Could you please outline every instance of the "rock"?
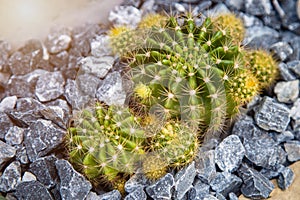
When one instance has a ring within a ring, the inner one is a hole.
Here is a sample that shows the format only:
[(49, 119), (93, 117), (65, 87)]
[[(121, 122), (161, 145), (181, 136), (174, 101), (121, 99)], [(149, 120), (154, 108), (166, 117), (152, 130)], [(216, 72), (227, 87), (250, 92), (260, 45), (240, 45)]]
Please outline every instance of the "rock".
[(121, 200), (121, 195), (119, 191), (118, 190), (114, 190), (112, 191), (98, 196), (99, 198), (99, 200)]
[(280, 32), (282, 25), (281, 20), (277, 13), (272, 9), (269, 15), (264, 15), (262, 16), (262, 20), (265, 26), (268, 26), (276, 30), (279, 30)]
[(24, 131), (24, 129), (16, 126), (12, 126), (8, 131), (5, 136), (5, 140), (7, 144), (12, 145), (14, 145), (21, 144), (23, 140), (24, 134), (25, 129)]
[[(218, 4), (211, 9), (211, 10), (204, 12), (205, 13), (209, 13), (209, 17), (210, 16), (212, 16), (212, 17), (217, 15), (218, 14), (230, 13), (230, 11), (225, 4), (221, 3), (218, 3)], [(208, 16), (208, 15), (204, 15), (207, 16)]]
[(283, 104), (277, 103), (271, 98), (266, 96), (265, 96), (257, 110), (255, 112), (254, 118), (258, 126), (265, 130), (273, 130), (279, 132), (285, 131), (289, 123), (290, 119), (290, 109)]
[(293, 107), (291, 108), (290, 115), (292, 119), (296, 121), (296, 120), (300, 120), (300, 98), (299, 98), (293, 103)]
[(283, 80), (287, 81), (291, 81), (296, 79), (296, 78), (288, 68), (287, 64), (284, 63), (284, 62), (280, 62), (282, 63), (279, 63), (278, 67), (280, 74), (283, 79)]
[(292, 162), (300, 160), (300, 142), (298, 141), (290, 141), (286, 143), (284, 143), (285, 152), (286, 150), (287, 154), (287, 157), (290, 162)]
[(205, 196), (209, 194), (209, 190), (210, 186), (200, 181), (197, 181), (194, 185), (188, 192), (188, 200), (202, 200)]
[(14, 161), (7, 167), (6, 168), (0, 178), (0, 191), (3, 192), (8, 192), (14, 190), (19, 182), (21, 181), (21, 167), (19, 162), (18, 161)]
[(273, 29), (266, 26), (254, 26), (247, 29), (246, 30), (245, 37), (243, 43), (244, 44), (250, 47), (257, 48), (262, 48), (269, 49), (270, 45), (276, 43), (278, 40), (279, 36), (280, 36), (278, 32)]
[(251, 168), (244, 164), (238, 171), (239, 175), (243, 180), (243, 184), (241, 188), (241, 190), (242, 194), (249, 198), (253, 199), (268, 198), (273, 189), (275, 188), (272, 182), (270, 181), (260, 173), (254, 169)]
[(100, 83), (98, 88), (97, 91), (96, 96), (99, 101), (102, 101), (109, 105), (123, 105), (125, 102), (126, 97), (126, 93), (123, 88), (122, 79), (122, 78), (119, 72), (113, 72), (109, 74), (108, 74), (104, 80)]
[(210, 151), (199, 152), (199, 153), (195, 160), (195, 166), (197, 174), (197, 177), (202, 181), (207, 184), (210, 183), (216, 174), (215, 159), (215, 154), (214, 150), (210, 150)]
[(175, 197), (178, 199), (182, 199), (187, 192), (189, 191), (192, 186), (192, 184), (196, 175), (195, 163), (193, 161), (191, 164), (181, 170), (176, 174), (174, 178), (175, 182)]
[(42, 43), (38, 40), (28, 40), (25, 45), (16, 51), (10, 56), (9, 61), (9, 66), (12, 73), (12, 74), (17, 75), (23, 75), (33, 71), (37, 68), (38, 63), (43, 59), (43, 50)]
[(49, 53), (54, 54), (56, 54), (60, 52), (68, 49), (71, 43), (72, 39), (71, 32), (69, 29), (65, 28), (60, 28), (62, 29), (52, 30), (51, 29), (50, 35), (49, 33), (46, 39), (45, 44), (45, 45), (49, 52)]
[[(295, 37), (297, 36), (291, 38), (293, 39), (290, 40), (290, 44), (293, 49), (293, 53), (290, 57), (290, 60), (300, 60), (300, 37)], [(300, 78), (300, 75), (299, 76)]]
[(89, 192), (89, 193), (86, 198), (85, 200), (99, 200), (100, 199), (98, 195), (94, 192)]
[(32, 98), (19, 98), (17, 101), (15, 109), (11, 111), (8, 111), (7, 113), (10, 117), (14, 119), (15, 123), (17, 123), (18, 126), (23, 127), (27, 127), (32, 123), (36, 122), (38, 119), (42, 118), (42, 116), (39, 111), (45, 107), (45, 106), (38, 101)]
[(215, 177), (211, 182), (210, 185), (212, 189), (218, 193), (219, 193), (226, 197), (230, 192), (234, 192), (238, 191), (241, 184), (242, 184), (242, 180), (238, 177), (235, 175), (228, 172), (224, 172), (220, 173), (218, 171)]
[(146, 191), (149, 196), (154, 199), (171, 199), (172, 194), (171, 189), (174, 185), (174, 177), (172, 176), (173, 175), (169, 173), (160, 179), (155, 183), (147, 187), (146, 186)]
[(47, 154), (58, 147), (58, 146), (62, 144), (65, 138), (66, 133), (67, 132), (51, 122), (51, 121), (40, 119), (30, 125), (29, 130), (26, 131), (25, 136), (24, 142), (27, 152), (29, 160), (32, 162), (39, 158), (39, 157), (43, 156)]
[(79, 110), (83, 108), (88, 103), (90, 98), (88, 95), (84, 95), (79, 88), (75, 80), (72, 80), (68, 79), (66, 83), (64, 95), (69, 104), (71, 105), (73, 109)]
[(238, 200), (238, 198), (236, 194), (232, 192), (230, 193), (229, 194), (229, 200)]
[(241, 10), (244, 6), (243, 2), (239, 0), (226, 0), (225, 2), (228, 7), (231, 7), (238, 10)]
[(241, 12), (239, 15), (239, 16), (243, 21), (245, 27), (248, 28), (252, 27), (253, 26), (261, 27), (263, 26), (263, 22), (259, 19), (256, 17), (255, 16), (246, 14)]
[(277, 178), (276, 179), (280, 176), (279, 175), (280, 171), (284, 169), (285, 168), (282, 164), (278, 164), (273, 167), (271, 168), (262, 168), (259, 172), (265, 177), (270, 180), (273, 179)]
[(0, 140), (0, 170), (2, 170), (2, 169), (7, 162), (12, 158), (14, 157), (16, 153), (16, 149), (13, 147), (5, 143)]
[(267, 135), (266, 135), (259, 137), (255, 137), (251, 139), (249, 139), (245, 138), (243, 143), (246, 151), (245, 155), (250, 161), (258, 166), (269, 168), (278, 164), (279, 160), (278, 161), (279, 155), (279, 149), (276, 142), (270, 137)]
[(114, 24), (114, 26), (121, 26), (123, 25), (130, 26), (133, 28), (137, 27), (138, 24), (141, 20), (142, 14), (140, 10), (132, 6), (116, 6), (114, 10), (112, 10), (109, 14), (108, 20)]
[(270, 48), (273, 53), (274, 53), (276, 57), (282, 61), (285, 61), (289, 56), (293, 54), (293, 50), (291, 46), (286, 42), (278, 42), (274, 44), (270, 47)]
[(300, 60), (294, 60), (287, 63), (288, 70), (289, 69), (298, 77), (296, 78), (300, 78)]
[(37, 180), (35, 175), (27, 171), (23, 174), (22, 181), (22, 182), (26, 182), (35, 181)]
[(16, 160), (20, 162), (22, 164), (28, 164), (29, 162), (29, 160), (27, 154), (26, 148), (23, 146), (22, 146), (18, 148), (16, 154)]
[(186, 12), (186, 10), (184, 6), (182, 4), (178, 3), (174, 3), (173, 5), (177, 11), (182, 13)]
[(66, 50), (62, 51), (58, 53), (53, 55), (52, 53), (49, 57), (49, 62), (54, 66), (54, 70), (56, 71), (64, 69), (68, 67), (69, 55), (69, 54)]
[(125, 200), (146, 200), (147, 198), (147, 196), (142, 187), (140, 187), (136, 189), (132, 192), (127, 195), (124, 199)]
[(220, 200), (214, 196), (210, 194), (209, 194), (205, 196), (203, 200)]
[(39, 182), (40, 182), (45, 186), (50, 189), (51, 188), (55, 185), (58, 179), (58, 177), (55, 166), (55, 163), (57, 159), (55, 156), (51, 155), (52, 156), (48, 156), (40, 158), (36, 160), (32, 163), (30, 164), (29, 171), (34, 174), (37, 178)]
[(90, 191), (92, 187), (91, 183), (86, 180), (84, 176), (75, 171), (69, 162), (65, 160), (58, 160), (55, 162), (58, 173), (60, 180), (60, 193), (61, 197), (63, 200), (80, 199), (85, 199)]
[(294, 102), (297, 98), (299, 94), (299, 80), (292, 80), (294, 81), (278, 82), (276, 84), (274, 90), (275, 93), (279, 102), (288, 103)]
[(278, 180), (278, 184), (279, 188), (281, 188), (283, 190), (287, 189), (292, 183), (295, 177), (294, 173), (290, 168), (286, 167), (284, 167), (280, 172)]
[(57, 98), (61, 95), (63, 95), (65, 82), (61, 72), (49, 72), (40, 76), (37, 82), (36, 87), (35, 93), (38, 98), (41, 102), (44, 102), (56, 99)]
[(137, 170), (137, 171), (133, 176), (132, 175), (128, 181), (126, 181), (124, 188), (127, 193), (130, 193), (139, 188), (143, 188), (149, 185), (150, 183), (150, 182), (143, 174), (141, 170)]
[(2, 139), (3, 140), (5, 136), (5, 135), (10, 128), (11, 126), (12, 128), (13, 124), (11, 120), (6, 113), (0, 111), (0, 139)]
[(15, 196), (18, 198), (16, 199), (33, 200), (38, 199), (49, 200), (53, 200), (52, 196), (51, 195), (47, 189), (40, 183), (37, 181), (30, 181), (28, 182), (22, 182), (16, 187)]
[(83, 57), (80, 61), (80, 65), (81, 67), (80, 69), (81, 73), (86, 73), (91, 74), (101, 79), (102, 79), (107, 75), (108, 71), (112, 68), (115, 61), (115, 58), (111, 56), (104, 56), (97, 58), (98, 57), (89, 56), (84, 58)]
[(215, 161), (216, 163), (222, 171), (230, 172), (234, 172), (239, 166), (240, 165), (245, 154), (245, 150), (238, 136), (236, 135), (231, 135), (227, 137), (226, 137), (218, 146), (215, 151)]
[(292, 132), (290, 131), (284, 131), (281, 133), (274, 132), (273, 131), (272, 136), (275, 140), (277, 143), (281, 143), (289, 141), (294, 139), (294, 136)]
[(3, 99), (2, 100), (0, 103), (0, 112), (8, 111), (13, 109), (15, 106), (17, 99), (17, 97), (15, 96), (10, 96), (6, 97)]
[(259, 16), (265, 15), (269, 15), (271, 12), (272, 6), (270, 0), (245, 0), (245, 8), (246, 12), (252, 15)]
[(110, 46), (110, 42), (109, 38), (111, 38), (107, 35), (99, 35), (94, 39), (93, 39), (90, 45), (91, 45), (91, 56), (99, 58), (105, 56), (112, 55), (112, 51)]
[(81, 91), (84, 95), (87, 95), (91, 97), (92, 98), (94, 98), (97, 90), (97, 88), (101, 80), (98, 78), (92, 75), (88, 74), (82, 74), (78, 76), (77, 76), (76, 80), (79, 87)]

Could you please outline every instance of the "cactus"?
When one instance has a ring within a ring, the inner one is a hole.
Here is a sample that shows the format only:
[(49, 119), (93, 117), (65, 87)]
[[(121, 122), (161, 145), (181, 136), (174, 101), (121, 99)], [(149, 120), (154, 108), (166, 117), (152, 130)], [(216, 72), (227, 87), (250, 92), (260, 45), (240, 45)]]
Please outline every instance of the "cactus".
[(76, 165), (78, 169), (84, 173), (86, 177), (92, 180), (101, 177), (111, 183), (118, 183), (115, 185), (120, 185), (116, 180), (121, 173), (126, 174), (131, 174), (135, 172), (136, 165), (139, 160), (139, 157), (144, 154), (144, 144), (145, 140), (144, 135), (144, 131), (140, 129), (139, 121), (127, 109), (114, 106), (107, 107), (97, 102), (95, 109), (94, 107), (85, 109), (80, 112), (73, 128), (69, 128), (69, 137), (70, 161)]

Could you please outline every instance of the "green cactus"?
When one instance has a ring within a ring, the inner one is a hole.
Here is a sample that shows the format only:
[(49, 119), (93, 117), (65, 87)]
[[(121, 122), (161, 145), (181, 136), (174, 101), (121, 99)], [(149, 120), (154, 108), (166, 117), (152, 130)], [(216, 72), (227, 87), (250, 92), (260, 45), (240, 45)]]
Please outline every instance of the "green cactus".
[(76, 165), (78, 169), (84, 173), (86, 177), (92, 180), (101, 177), (111, 183), (113, 183), (120, 173), (131, 174), (135, 172), (136, 164), (139, 160), (140, 156), (144, 154), (144, 145), (145, 139), (143, 130), (139, 129), (140, 125), (138, 119), (131, 114), (128, 109), (115, 106), (106, 107), (98, 102), (95, 107), (85, 109), (81, 111), (74, 123), (74, 127), (69, 129), (69, 137), (70, 161)]

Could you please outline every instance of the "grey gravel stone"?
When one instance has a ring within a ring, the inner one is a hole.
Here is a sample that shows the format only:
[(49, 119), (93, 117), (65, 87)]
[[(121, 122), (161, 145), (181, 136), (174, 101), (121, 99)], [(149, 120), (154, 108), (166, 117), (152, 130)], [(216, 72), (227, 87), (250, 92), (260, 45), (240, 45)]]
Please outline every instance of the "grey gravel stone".
[(92, 75), (88, 74), (82, 74), (78, 76), (77, 75), (76, 80), (78, 85), (81, 91), (84, 95), (87, 95), (91, 97), (92, 98), (94, 98), (99, 84), (101, 80), (98, 78)]
[(291, 142), (284, 143), (284, 147), (286, 152), (287, 152), (287, 157), (290, 162), (292, 162), (300, 160), (300, 142), (298, 141), (289, 141)]
[(8, 192), (14, 190), (17, 185), (21, 180), (21, 167), (19, 162), (18, 161), (14, 161), (7, 167), (6, 168), (0, 178), (0, 191), (3, 192)]
[(83, 72), (80, 73), (88, 73), (96, 76), (97, 77), (102, 79), (103, 78), (107, 75), (108, 71), (112, 68), (115, 60), (115, 58), (111, 56), (103, 56), (98, 58), (96, 57), (90, 56), (88, 57), (82, 58), (80, 61), (81, 69), (79, 70)]
[(28, 131), (26, 131), (25, 135), (24, 142), (27, 152), (29, 160), (33, 162), (34, 161), (38, 158), (47, 154), (62, 144), (66, 134), (66, 131), (51, 122), (51, 121), (40, 119), (35, 122), (31, 124)]
[(272, 6), (270, 0), (245, 0), (245, 8), (247, 13), (258, 16), (265, 15), (267, 14), (268, 16), (271, 12)]
[(49, 72), (40, 76), (37, 82), (36, 87), (35, 93), (38, 98), (41, 102), (44, 102), (56, 99), (57, 98), (61, 95), (63, 95), (65, 82), (61, 72)]
[(99, 84), (96, 95), (97, 99), (104, 102), (109, 105), (123, 105), (125, 102), (126, 97), (126, 93), (124, 90), (122, 82), (122, 78), (119, 72), (113, 72), (109, 74), (108, 74), (104, 80)]
[(274, 132), (273, 131), (272, 136), (276, 139), (274, 140), (278, 143), (281, 143), (289, 141), (294, 139), (294, 136), (292, 132), (290, 131), (284, 131), (280, 133)]
[(278, 184), (279, 188), (281, 188), (283, 190), (287, 189), (292, 183), (295, 177), (294, 173), (290, 168), (286, 167), (284, 167), (280, 172), (278, 180)]
[(238, 136), (236, 135), (231, 135), (227, 137), (226, 137), (218, 146), (215, 151), (215, 161), (216, 163), (222, 171), (230, 172), (234, 172), (239, 166), (240, 165), (245, 154), (245, 150)]
[(288, 103), (294, 102), (298, 97), (299, 93), (299, 80), (292, 80), (294, 81), (278, 82), (276, 84), (274, 90), (275, 93), (279, 102)]
[(236, 194), (232, 192), (230, 193), (229, 194), (229, 200), (238, 200), (238, 198)]
[(295, 60), (291, 61), (287, 63), (288, 69), (289, 69), (294, 73), (295, 73), (298, 78), (300, 78), (300, 60)]
[(244, 2), (239, 0), (226, 0), (225, 2), (228, 7), (230, 7), (234, 8), (238, 10), (241, 10), (243, 8), (244, 4)]
[(216, 174), (215, 159), (215, 154), (214, 150), (210, 150), (210, 151), (199, 152), (198, 155), (195, 160), (195, 166), (197, 174), (197, 177), (202, 181), (207, 184), (213, 179)]
[(85, 200), (98, 200), (101, 198), (94, 192), (89, 192), (89, 193), (86, 198)]
[(121, 195), (119, 191), (118, 190), (114, 190), (112, 191), (98, 196), (99, 198), (99, 200), (121, 200)]
[(286, 130), (290, 120), (290, 109), (283, 104), (277, 103), (271, 98), (266, 96), (267, 97), (264, 97), (259, 108), (255, 111), (255, 115), (254, 117), (256, 122), (258, 126), (266, 130), (273, 130), (279, 132)]
[(28, 182), (22, 182), (16, 187), (15, 196), (18, 198), (16, 199), (33, 200), (41, 199), (46, 200), (53, 200), (52, 196), (51, 195), (47, 189), (40, 183), (37, 181), (30, 181)]
[(263, 168), (259, 171), (262, 175), (270, 180), (276, 178), (276, 180), (279, 176), (280, 172), (281, 171), (285, 168), (282, 164), (278, 164), (271, 168)]
[(234, 192), (238, 191), (241, 184), (242, 184), (242, 180), (238, 177), (235, 175), (228, 172), (224, 172), (220, 173), (218, 172), (214, 179), (211, 181), (210, 185), (213, 190), (221, 194), (226, 197), (230, 192)]
[(109, 14), (108, 20), (114, 24), (115, 26), (126, 25), (135, 28), (140, 21), (142, 16), (141, 11), (138, 9), (132, 6), (116, 6), (114, 10), (112, 10)]
[(0, 139), (4, 139), (5, 135), (11, 126), (13, 126), (13, 124), (11, 120), (6, 113), (0, 111)]
[(71, 43), (72, 39), (71, 32), (69, 29), (65, 28), (61, 28), (59, 29), (53, 30), (52, 29), (50, 35), (49, 33), (46, 39), (45, 44), (45, 45), (49, 52), (49, 53), (54, 54), (56, 54), (60, 52), (68, 49)]
[(126, 181), (124, 188), (127, 193), (130, 193), (139, 188), (143, 188), (149, 185), (150, 183), (150, 181), (145, 177), (141, 171), (142, 170), (137, 170), (137, 171), (133, 176), (132, 175), (128, 181)]
[(69, 59), (69, 54), (66, 50), (62, 51), (56, 54), (52, 55), (49, 56), (49, 64), (50, 62), (53, 67), (54, 65), (54, 69), (55, 71), (60, 70), (67, 68)]
[(259, 19), (256, 17), (252, 15), (249, 15), (244, 13), (240, 13), (239, 16), (243, 21), (245, 27), (248, 28), (254, 26), (261, 26), (261, 27), (263, 26), (263, 22)]
[(25, 129), (24, 131), (24, 129), (16, 126), (12, 126), (8, 131), (5, 136), (5, 140), (7, 144), (12, 145), (14, 145), (21, 144), (23, 140), (24, 134)]
[(175, 197), (178, 199), (182, 199), (187, 192), (192, 186), (192, 184), (196, 175), (195, 163), (193, 161), (191, 164), (186, 167), (182, 169), (176, 174), (174, 178), (175, 182)]
[(242, 166), (239, 170), (239, 175), (243, 180), (243, 184), (241, 188), (241, 191), (243, 195), (249, 198), (253, 199), (268, 198), (273, 189), (275, 188), (272, 182), (270, 181), (260, 173), (254, 169), (250, 168), (246, 165), (242, 165)]
[(293, 50), (291, 46), (286, 42), (281, 42), (283, 41), (279, 42), (278, 42), (274, 44), (270, 47), (271, 51), (275, 53), (276, 57), (278, 57), (281, 61), (285, 61), (289, 56), (293, 54)]
[(100, 58), (101, 57), (111, 55), (113, 54), (110, 45), (110, 37), (107, 35), (99, 35), (94, 39), (93, 39), (90, 45), (91, 45), (91, 54), (92, 56)]
[(171, 199), (172, 193), (171, 194), (171, 189), (174, 185), (174, 177), (172, 176), (173, 175), (169, 173), (160, 179), (155, 183), (147, 187), (146, 186), (146, 191), (149, 196), (154, 199)]
[(296, 77), (292, 74), (287, 65), (288, 64), (286, 64), (283, 62), (282, 62), (278, 64), (278, 68), (281, 76), (283, 79), (283, 80), (287, 81), (291, 81), (296, 79)]
[(30, 164), (29, 171), (31, 172), (37, 177), (38, 181), (48, 188), (51, 188), (56, 184), (58, 177), (55, 166), (55, 163), (57, 159), (55, 156), (51, 155), (52, 156), (48, 156), (40, 158), (36, 160), (32, 163)]
[(279, 153), (279, 149), (276, 142), (272, 138), (267, 135), (265, 135), (260, 137), (256, 137), (249, 139), (245, 138), (244, 143), (243, 142), (246, 152), (245, 156), (252, 162), (258, 166), (269, 168), (278, 164)]
[(86, 180), (84, 176), (75, 171), (69, 162), (65, 160), (58, 160), (55, 162), (58, 173), (60, 180), (60, 193), (61, 197), (63, 200), (82, 199), (86, 198), (92, 187), (91, 183)]
[(37, 180), (35, 175), (27, 171), (25, 172), (24, 173), (22, 177), (22, 182), (36, 181)]
[(204, 200), (220, 200), (218, 198), (210, 194), (206, 195), (203, 199)]
[(79, 88), (78, 85), (75, 80), (72, 80), (68, 79), (66, 83), (64, 95), (66, 98), (66, 99), (68, 102), (72, 107), (74, 109), (80, 110), (81, 109), (88, 103), (90, 98), (88, 95), (84, 95)]
[(146, 200), (147, 198), (147, 196), (142, 187), (140, 187), (136, 189), (132, 192), (127, 195), (124, 199), (125, 200)]
[(208, 13), (213, 16), (219, 14), (230, 13), (230, 11), (225, 4), (221, 3), (218, 3), (218, 4), (211, 9), (211, 10), (204, 12), (205, 14)]
[(17, 97), (15, 96), (8, 96), (3, 99), (2, 100), (0, 103), (0, 112), (9, 111), (7, 110), (12, 110), (15, 106), (17, 99)]
[(299, 98), (293, 103), (293, 107), (291, 109), (290, 114), (292, 119), (296, 121), (296, 120), (300, 120), (300, 98)]
[(16, 149), (13, 147), (5, 143), (0, 140), (0, 170), (2, 170), (2, 169), (7, 162), (8, 161), (15, 156), (16, 152)]
[(29, 162), (29, 160), (27, 154), (26, 148), (23, 146), (22, 146), (18, 148), (16, 154), (16, 160), (17, 160), (22, 164), (28, 164)]
[(270, 44), (272, 44), (278, 41), (279, 36), (280, 36), (278, 32), (271, 28), (266, 26), (254, 26), (247, 29), (246, 30), (245, 37), (243, 43), (249, 46), (259, 48), (264, 48), (268, 49), (270, 46)]
[(197, 181), (194, 185), (188, 192), (188, 200), (202, 200), (208, 193), (209, 195), (209, 192), (210, 186), (200, 181)]

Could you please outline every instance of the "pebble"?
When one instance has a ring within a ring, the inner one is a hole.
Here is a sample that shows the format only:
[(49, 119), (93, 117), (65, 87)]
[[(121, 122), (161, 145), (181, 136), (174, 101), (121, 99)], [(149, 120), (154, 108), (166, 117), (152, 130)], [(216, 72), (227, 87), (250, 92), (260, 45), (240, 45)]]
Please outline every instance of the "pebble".
[(21, 144), (23, 140), (24, 134), (25, 129), (24, 131), (24, 129), (16, 126), (12, 126), (7, 132), (5, 136), (5, 140), (7, 144), (12, 145), (14, 145)]
[(99, 84), (96, 94), (97, 99), (100, 101), (102, 101), (109, 105), (124, 105), (126, 97), (126, 92), (124, 91), (121, 74), (118, 72), (113, 72), (109, 74), (108, 74), (104, 80)]
[(40, 182), (36, 181), (25, 181), (27, 182), (22, 182), (16, 187), (15, 196), (18, 198), (16, 199), (32, 200), (36, 199), (49, 200), (53, 200), (53, 199), (50, 193)]
[(197, 174), (197, 177), (203, 182), (207, 184), (211, 182), (211, 180), (215, 177), (216, 173), (215, 160), (215, 150), (211, 150), (207, 151), (199, 152), (195, 160), (195, 166)]
[(58, 174), (60, 181), (60, 192), (61, 198), (66, 200), (79, 199), (85, 199), (90, 191), (92, 187), (91, 183), (87, 181), (85, 177), (74, 170), (72, 166), (68, 161), (64, 160), (57, 160), (55, 163)]
[(49, 57), (49, 62), (53, 65), (55, 70), (60, 70), (66, 68), (67, 68), (69, 59), (69, 53), (65, 50), (63, 51), (62, 51), (56, 54), (51, 54)]
[(15, 189), (17, 185), (21, 180), (21, 167), (19, 162), (17, 161), (15, 161), (13, 162), (7, 166), (0, 178), (0, 191), (3, 192), (9, 192)]
[(2, 169), (10, 159), (14, 157), (16, 153), (16, 149), (13, 147), (7, 144), (0, 140), (0, 170), (2, 170)]
[(109, 14), (108, 20), (114, 24), (114, 26), (123, 26), (123, 25), (132, 27), (133, 28), (137, 27), (138, 23), (141, 21), (142, 15), (141, 11), (138, 9), (132, 6), (116, 6), (114, 10), (112, 10)]
[(35, 181), (37, 180), (36, 176), (30, 172), (26, 171), (26, 173), (25, 171), (22, 177), (22, 182), (26, 182)]
[(282, 42), (278, 42), (270, 46), (271, 51), (275, 54), (276, 57), (282, 61), (288, 60), (286, 59), (293, 54), (293, 50), (291, 46), (286, 42), (280, 41)]
[(240, 12), (239, 16), (243, 21), (245, 27), (248, 28), (252, 27), (253, 26), (257, 26), (261, 27), (263, 26), (263, 22), (259, 19), (256, 17), (252, 15), (250, 15)]
[(146, 191), (148, 195), (152, 198), (156, 200), (161, 199), (171, 199), (172, 194), (171, 189), (174, 185), (175, 184), (173, 175), (169, 173), (167, 174), (156, 182), (151, 185), (146, 187)]
[(81, 65), (80, 72), (84, 74), (87, 73), (91, 74), (101, 79), (103, 79), (111, 69), (112, 68), (115, 61), (115, 58), (111, 56), (103, 56), (98, 58), (96, 57), (91, 56), (83, 58), (80, 61), (80, 67)]
[(287, 64), (286, 64), (283, 62), (282, 62), (278, 64), (278, 68), (281, 76), (283, 79), (283, 80), (287, 81), (291, 81), (296, 79), (296, 78), (289, 69)]
[(296, 78), (300, 78), (300, 60), (293, 60), (295, 61), (291, 61), (287, 63), (288, 69), (289, 69), (298, 77)]
[(296, 130), (300, 128), (300, 98), (298, 98), (294, 103), (291, 109), (290, 114), (290, 115), (293, 120), (293, 129)]
[(209, 194), (210, 185), (209, 187), (209, 185), (202, 182), (198, 179), (195, 180), (198, 180), (188, 192), (188, 200), (201, 200), (208, 194)]
[(243, 184), (241, 188), (241, 191), (244, 196), (253, 199), (257, 199), (268, 198), (270, 194), (273, 190), (275, 188), (272, 182), (270, 181), (260, 173), (254, 169), (251, 168), (244, 164), (238, 171), (239, 172), (239, 176), (243, 179)]
[(175, 197), (178, 199), (182, 199), (187, 192), (192, 188), (192, 184), (196, 175), (195, 163), (193, 161), (191, 164), (186, 167), (182, 169), (176, 174), (174, 178), (175, 182)]
[(11, 120), (6, 113), (5, 113), (1, 111), (0, 112), (0, 139), (2, 139), (3, 140), (5, 136), (5, 135), (10, 128), (11, 126), (12, 128), (13, 124)]
[(284, 131), (280, 133), (274, 132), (272, 132), (272, 136), (278, 144), (279, 143), (283, 143), (294, 139), (294, 136), (292, 132), (290, 131)]
[(236, 194), (232, 192), (230, 193), (229, 194), (229, 200), (238, 200), (238, 198)]
[(225, 2), (227, 6), (235, 9), (240, 10), (243, 8), (244, 8), (244, 2), (239, 0), (226, 0)]
[(35, 93), (40, 102), (45, 102), (56, 99), (57, 98), (63, 94), (65, 82), (61, 72), (49, 72), (44, 74), (39, 77), (37, 82), (36, 85)]
[(210, 194), (206, 195), (203, 199), (204, 200), (220, 200), (214, 196)]
[(223, 173), (217, 172), (216, 176), (215, 177), (211, 182), (210, 185), (212, 189), (218, 193), (219, 193), (226, 197), (230, 192), (234, 192), (238, 191), (241, 184), (242, 184), (242, 180), (238, 177), (235, 175), (228, 172), (221, 172)]
[(277, 42), (280, 35), (277, 31), (269, 27), (265, 26), (259, 26), (255, 25), (257, 26), (253, 26), (246, 29), (245, 37), (243, 43), (244, 44), (254, 48), (263, 48), (267, 49), (269, 48), (271, 44), (273, 44)]
[(6, 96), (8, 97), (3, 98), (1, 102), (0, 103), (0, 112), (8, 111), (13, 109), (15, 106), (17, 99), (17, 97), (15, 96)]
[(88, 74), (82, 74), (78, 76), (77, 76), (76, 80), (81, 92), (85, 95), (90, 96), (92, 98), (94, 98), (97, 90), (97, 88), (101, 80), (98, 78), (92, 75)]
[(55, 166), (55, 163), (57, 159), (55, 156), (51, 155), (52, 156), (48, 156), (40, 158), (31, 163), (29, 167), (29, 171), (34, 174), (37, 178), (39, 182), (40, 182), (45, 186), (50, 189), (50, 188), (54, 187), (58, 179), (58, 177)]
[(287, 167), (285, 167), (280, 171), (279, 176), (277, 183), (278, 181), (278, 187), (283, 190), (286, 190), (292, 183), (295, 177), (295, 175), (293, 171), (289, 168)]
[(121, 195), (119, 191), (118, 190), (114, 190), (112, 191), (98, 196), (99, 198), (99, 200), (121, 200)]
[(252, 15), (259, 16), (265, 15), (269, 15), (271, 12), (272, 7), (271, 2), (270, 0), (245, 0), (245, 8), (246, 12)]
[(218, 145), (218, 146), (215, 151), (215, 161), (218, 166), (222, 171), (229, 172), (234, 172), (239, 166), (240, 165), (245, 154), (245, 149), (242, 144), (242, 143), (237, 135), (231, 135), (227, 137)]
[(38, 119), (37, 121), (32, 123), (29, 127), (29, 128), (25, 133), (24, 143), (26, 148), (28, 157), (31, 162), (35, 161), (38, 158), (47, 154), (62, 144), (65, 138), (66, 132), (65, 130), (52, 123), (51, 121), (42, 119)]
[(290, 109), (285, 105), (280, 103), (276, 103), (272, 98), (265, 96), (257, 110), (255, 112), (254, 118), (258, 126), (265, 130), (273, 130), (279, 132), (285, 131), (289, 123), (290, 119)]
[(139, 188), (143, 188), (149, 185), (150, 183), (150, 182), (143, 174), (139, 168), (136, 173), (130, 177), (131, 178), (127, 181), (126, 182), (124, 188), (127, 193), (130, 193), (134, 191)]
[(299, 95), (299, 80), (292, 80), (294, 81), (277, 82), (274, 89), (274, 93), (275, 93), (279, 102), (288, 103), (294, 102), (298, 97)]
[(142, 187), (138, 187), (140, 188), (137, 188), (132, 192), (127, 195), (124, 199), (125, 200), (146, 200), (147, 198), (147, 196)]
[(287, 153), (287, 159), (291, 162), (297, 161), (300, 160), (300, 142), (298, 141), (289, 141), (291, 142), (284, 143), (284, 148)]
[(110, 45), (110, 37), (107, 35), (106, 35), (102, 34), (104, 35), (99, 35), (94, 39), (92, 41), (90, 45), (91, 45), (91, 54), (93, 57), (100, 58), (104, 56), (108, 56), (113, 54)]
[(46, 39), (45, 44), (45, 45), (49, 52), (49, 53), (54, 54), (56, 54), (63, 51), (68, 49), (71, 43), (72, 39), (72, 35), (70, 30), (66, 28), (58, 28), (60, 29), (55, 29), (51, 30), (50, 35), (49, 33)]
[(17, 160), (22, 164), (28, 164), (29, 162), (28, 155), (27, 157), (27, 152), (25, 146), (22, 146), (25, 144), (21, 144), (23, 145), (17, 149), (16, 154), (16, 160)]

